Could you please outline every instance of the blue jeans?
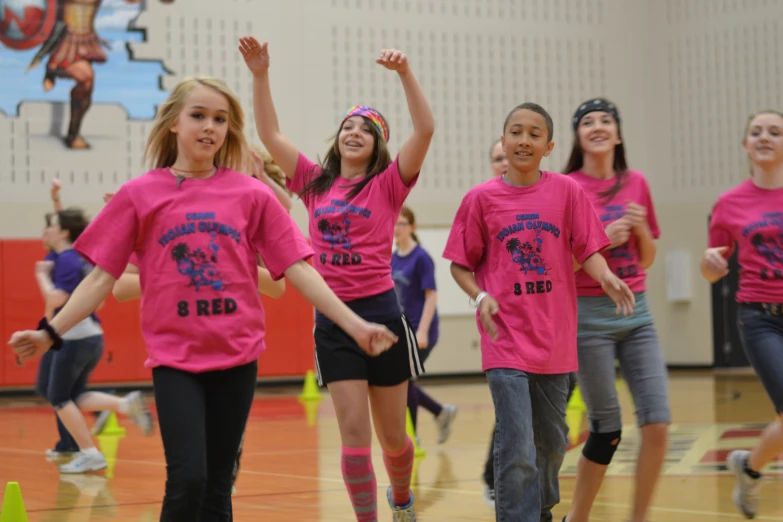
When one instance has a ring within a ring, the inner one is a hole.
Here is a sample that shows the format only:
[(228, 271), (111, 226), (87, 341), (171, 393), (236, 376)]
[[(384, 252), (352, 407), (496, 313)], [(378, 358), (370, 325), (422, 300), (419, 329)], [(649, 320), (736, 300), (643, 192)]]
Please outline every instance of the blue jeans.
[[(56, 410), (71, 401), (76, 401), (80, 395), (87, 391), (87, 380), (101, 359), (103, 352), (103, 336), (100, 335), (77, 340), (65, 340), (60, 351), (48, 351), (42, 356), (37, 378), (36, 389)], [(58, 451), (78, 451), (79, 448), (74, 439), (57, 417), (57, 424), (60, 440), (54, 448)]]
[(496, 520), (500, 522), (548, 522), (552, 520), (551, 509), (560, 502), (558, 476), (568, 445), (565, 417), (569, 387), (569, 374), (541, 375), (510, 369), (491, 369), (486, 372), (495, 409), (496, 423), (494, 460)]
[(783, 315), (773, 315), (754, 305), (740, 304), (738, 312), (740, 337), (748, 359), (773, 403), (775, 410), (778, 414), (783, 413)]

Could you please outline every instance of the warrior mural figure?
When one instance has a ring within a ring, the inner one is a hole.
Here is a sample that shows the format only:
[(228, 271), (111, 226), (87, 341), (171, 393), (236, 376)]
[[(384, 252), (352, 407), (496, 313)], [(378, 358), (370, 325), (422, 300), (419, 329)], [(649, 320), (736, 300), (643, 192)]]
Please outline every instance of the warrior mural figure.
[[(91, 104), (95, 75), (92, 64), (107, 62), (107, 56), (102, 47), (108, 47), (108, 43), (99, 37), (95, 29), (95, 19), (103, 0), (0, 0), (0, 41), (8, 47), (17, 50), (31, 49), (39, 45), (39, 49), (29, 65), (26, 72), (36, 68), (48, 55), (43, 81), (43, 91), (48, 92), (53, 89), (57, 78), (73, 79), (76, 83), (70, 93), (70, 121), (67, 133), (64, 139), (66, 146), (72, 149), (88, 149), (89, 145), (80, 134), (83, 120)], [(142, 0), (124, 0), (130, 4), (136, 4)]]

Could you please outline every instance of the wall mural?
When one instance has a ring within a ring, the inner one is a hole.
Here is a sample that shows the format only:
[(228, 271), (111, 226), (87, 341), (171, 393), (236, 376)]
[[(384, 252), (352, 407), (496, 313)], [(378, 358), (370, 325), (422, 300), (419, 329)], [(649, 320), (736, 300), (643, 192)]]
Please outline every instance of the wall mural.
[[(134, 28), (134, 21), (145, 7), (141, 0), (0, 0), (0, 68), (3, 77), (0, 100), (0, 111), (10, 115), (18, 115), (21, 102), (30, 100), (55, 102), (69, 107), (69, 114), (62, 114), (68, 121), (61, 139), (67, 149), (88, 149), (90, 145), (81, 134), (82, 123), (93, 102), (120, 104), (127, 112), (130, 119), (153, 119), (157, 105), (168, 95), (160, 86), (160, 77), (168, 73), (159, 61), (134, 60), (129, 42), (144, 41), (144, 31)], [(158, 0), (168, 4), (174, 0)]]

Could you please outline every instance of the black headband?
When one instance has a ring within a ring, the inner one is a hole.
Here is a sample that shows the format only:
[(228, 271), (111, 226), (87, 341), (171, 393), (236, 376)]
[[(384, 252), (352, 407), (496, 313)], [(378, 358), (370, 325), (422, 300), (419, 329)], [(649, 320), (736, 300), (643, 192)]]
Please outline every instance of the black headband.
[(579, 123), (584, 116), (591, 112), (605, 112), (611, 114), (619, 126), (620, 122), (619, 113), (614, 105), (601, 99), (593, 99), (595, 100), (588, 101), (582, 104), (575, 113), (573, 119), (573, 127), (576, 132)]

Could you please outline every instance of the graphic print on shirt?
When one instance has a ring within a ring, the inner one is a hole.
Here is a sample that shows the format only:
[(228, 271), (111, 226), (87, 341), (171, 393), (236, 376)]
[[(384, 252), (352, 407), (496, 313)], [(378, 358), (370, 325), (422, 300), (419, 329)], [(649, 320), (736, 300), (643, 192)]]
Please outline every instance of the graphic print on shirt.
[[(639, 272), (637, 265), (634, 262), (634, 256), (630, 249), (630, 240), (616, 247), (609, 250), (609, 256), (612, 261), (611, 265), (619, 278), (636, 277)], [(624, 205), (611, 205), (603, 207), (603, 211), (599, 217), (605, 228), (610, 223), (619, 219), (626, 215), (626, 209)]]
[[(170, 258), (176, 266), (177, 271), (183, 278), (183, 286), (192, 290), (197, 294), (203, 290), (222, 291), (228, 290), (231, 284), (219, 270), (220, 241), (223, 236), (240, 245), (242, 237), (241, 232), (229, 225), (217, 221), (214, 212), (187, 212), (185, 216), (184, 222), (168, 229), (158, 240), (160, 247), (169, 249)], [(237, 311), (237, 302), (230, 297), (212, 298), (213, 299), (196, 298), (192, 300), (180, 300), (177, 304), (176, 314), (181, 317), (187, 317), (193, 314), (197, 316), (209, 316), (231, 314)]]
[(762, 280), (783, 280), (783, 212), (779, 211), (761, 214), (762, 219), (752, 223), (742, 230), (742, 237), (750, 238), (750, 242), (759, 256), (767, 262), (768, 267), (762, 268), (760, 275)]
[(197, 248), (193, 251), (187, 243), (181, 242), (175, 245), (171, 252), (172, 259), (176, 262), (179, 273), (189, 279), (188, 286), (193, 286), (197, 292), (204, 286), (217, 290), (222, 290), (226, 288), (217, 265), (220, 248), (215, 241), (217, 235), (212, 232), (209, 244), (205, 249)]
[(505, 244), (507, 250), (511, 256), (514, 263), (520, 265), (520, 270), (524, 271), (526, 276), (530, 270), (540, 275), (546, 275), (550, 269), (541, 256), (543, 242), (540, 229), (536, 229), (534, 242), (535, 246), (528, 241), (523, 243), (517, 238), (508, 239)]
[(316, 208), (312, 217), (317, 220), (317, 227), (322, 240), (330, 245), (330, 252), (321, 252), (318, 258), (321, 264), (330, 264), (335, 266), (354, 265), (362, 264), (362, 255), (353, 251), (353, 244), (350, 234), (352, 225), (356, 226), (356, 220), (367, 219), (371, 217), (371, 211), (338, 199), (332, 199), (329, 204)]
[(335, 221), (331, 222), (325, 218), (321, 218), (318, 223), (318, 229), (321, 234), (323, 240), (331, 244), (332, 250), (336, 247), (351, 250), (351, 240), (349, 235), (351, 222), (348, 218), (347, 213), (343, 213), (342, 218), (339, 222)]
[[(501, 229), (495, 236), (498, 241), (502, 242), (513, 263), (520, 266), (519, 270), (527, 277), (547, 275), (551, 268), (542, 255), (543, 247), (545, 240), (545, 232), (559, 239), (561, 232), (559, 228), (551, 223), (541, 220), (538, 213), (516, 214), (516, 222)], [(514, 283), (513, 291), (515, 295), (530, 294), (538, 294), (551, 292), (553, 285), (551, 280), (526, 281), (523, 286), (520, 282)]]

